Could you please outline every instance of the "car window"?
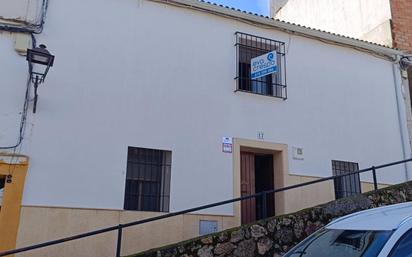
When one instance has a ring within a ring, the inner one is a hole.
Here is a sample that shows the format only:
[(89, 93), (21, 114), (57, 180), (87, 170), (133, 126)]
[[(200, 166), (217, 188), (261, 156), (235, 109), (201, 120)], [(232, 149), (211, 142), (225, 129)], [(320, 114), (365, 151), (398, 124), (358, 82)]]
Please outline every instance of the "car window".
[(410, 230), (405, 234), (404, 234), (392, 250), (390, 255), (388, 256), (393, 257), (412, 257), (412, 230)]
[(331, 256), (336, 257), (376, 257), (382, 249), (392, 233), (392, 231), (367, 231), (324, 229), (317, 232), (301, 243), (284, 256), (287, 257), (327, 257)]

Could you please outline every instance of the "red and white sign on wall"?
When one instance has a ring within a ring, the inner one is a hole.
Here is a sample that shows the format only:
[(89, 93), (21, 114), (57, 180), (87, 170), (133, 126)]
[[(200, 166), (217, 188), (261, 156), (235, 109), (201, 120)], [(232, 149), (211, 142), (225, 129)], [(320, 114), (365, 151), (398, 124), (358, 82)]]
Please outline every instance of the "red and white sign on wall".
[(225, 153), (232, 153), (233, 149), (233, 138), (231, 137), (223, 137), (222, 142), (222, 151)]

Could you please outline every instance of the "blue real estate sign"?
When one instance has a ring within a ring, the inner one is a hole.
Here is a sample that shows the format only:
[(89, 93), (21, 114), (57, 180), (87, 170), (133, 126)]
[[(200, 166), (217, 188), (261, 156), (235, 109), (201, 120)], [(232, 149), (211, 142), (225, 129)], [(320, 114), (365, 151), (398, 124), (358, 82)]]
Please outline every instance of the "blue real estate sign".
[(256, 79), (277, 72), (277, 60), (276, 55), (277, 57), (276, 51), (273, 51), (251, 59), (251, 79)]

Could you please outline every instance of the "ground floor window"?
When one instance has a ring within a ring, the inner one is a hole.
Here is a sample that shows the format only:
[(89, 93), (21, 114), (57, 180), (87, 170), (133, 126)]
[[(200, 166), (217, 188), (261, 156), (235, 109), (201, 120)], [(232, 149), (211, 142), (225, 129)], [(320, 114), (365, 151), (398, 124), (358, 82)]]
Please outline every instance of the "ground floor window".
[(169, 212), (170, 192), (171, 164), (171, 152), (162, 150), (132, 147), (128, 147), (128, 155), (125, 194), (124, 210), (163, 212)]
[[(359, 174), (353, 174), (351, 175), (345, 176), (338, 178), (334, 179), (335, 194), (335, 198), (338, 199), (361, 193), (361, 189), (360, 178)], [(332, 160), (332, 165), (333, 175), (342, 175), (342, 174), (354, 172), (359, 170), (359, 166), (358, 163), (344, 161)]]

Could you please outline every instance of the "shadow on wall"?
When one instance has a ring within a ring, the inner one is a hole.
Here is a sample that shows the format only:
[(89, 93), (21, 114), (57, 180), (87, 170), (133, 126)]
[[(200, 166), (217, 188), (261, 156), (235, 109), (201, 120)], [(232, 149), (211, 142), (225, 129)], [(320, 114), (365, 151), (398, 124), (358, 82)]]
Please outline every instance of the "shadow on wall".
[(403, 202), (412, 201), (412, 182), (402, 184), (393, 186), (378, 190), (341, 199), (291, 214), (270, 218), (253, 223), (214, 234), (171, 245), (130, 256), (129, 257), (200, 257), (228, 256), (241, 257), (266, 256), (280, 256), (311, 234), (334, 219), (342, 216), (362, 210)]

